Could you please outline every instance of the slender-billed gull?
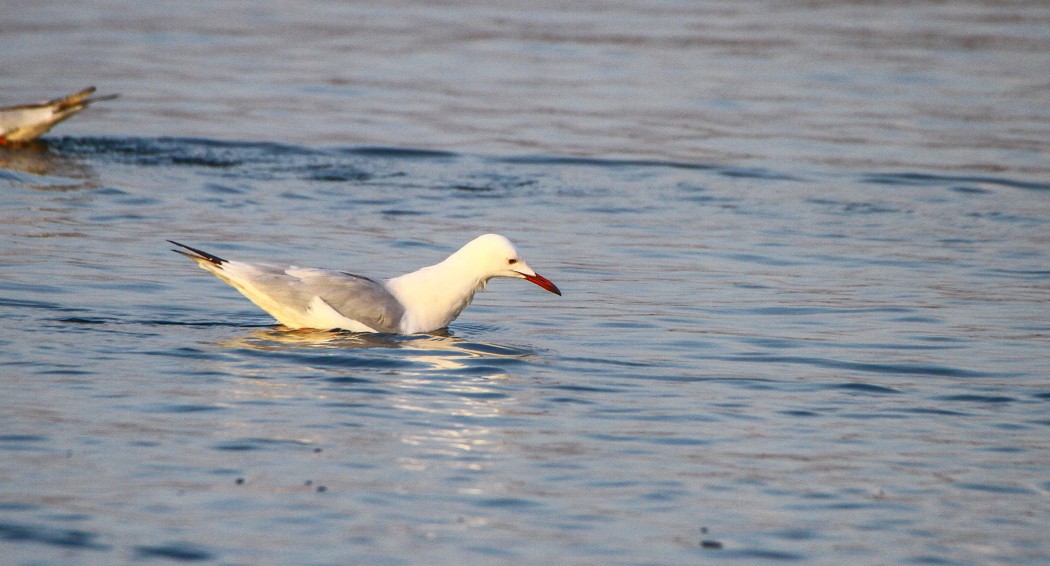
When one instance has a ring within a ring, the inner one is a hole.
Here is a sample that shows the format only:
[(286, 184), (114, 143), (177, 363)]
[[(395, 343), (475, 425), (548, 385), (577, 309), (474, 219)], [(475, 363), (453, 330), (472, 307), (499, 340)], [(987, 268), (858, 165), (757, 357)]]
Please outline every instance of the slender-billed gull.
[(411, 334), (431, 332), (445, 327), (470, 304), (476, 292), (484, 289), (491, 278), (500, 277), (524, 279), (560, 296), (560, 290), (550, 281), (534, 272), (525, 262), (510, 241), (501, 235), (487, 234), (476, 238), (440, 263), (384, 281), (337, 270), (230, 261), (200, 250), (169, 240), (184, 250), (172, 250), (196, 261), (201, 268), (210, 272), (239, 291), (254, 303), (289, 328), (342, 329), (353, 331)]

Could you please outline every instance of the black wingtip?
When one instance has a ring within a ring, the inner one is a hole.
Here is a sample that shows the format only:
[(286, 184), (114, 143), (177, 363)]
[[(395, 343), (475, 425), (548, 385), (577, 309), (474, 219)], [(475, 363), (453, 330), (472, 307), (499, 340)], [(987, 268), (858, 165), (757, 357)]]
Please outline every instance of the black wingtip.
[(202, 259), (207, 261), (216, 265), (221, 265), (227, 261), (224, 259), (209, 253), (203, 251), (180, 243), (172, 240), (167, 240), (167, 242), (191, 252), (195, 255), (188, 254), (178, 249), (171, 249), (175, 252), (193, 259)]

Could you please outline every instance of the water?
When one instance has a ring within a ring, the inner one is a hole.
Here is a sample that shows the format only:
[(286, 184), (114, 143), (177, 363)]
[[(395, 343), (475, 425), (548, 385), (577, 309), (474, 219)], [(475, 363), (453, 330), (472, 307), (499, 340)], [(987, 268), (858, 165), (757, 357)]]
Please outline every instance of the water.
[[(291, 4), (271, 9), (231, 0), (171, 13), (161, 5), (27, 3), (0, 15), (0, 83), (6, 104), (92, 85), (124, 96), (59, 126), (42, 145), (0, 154), (0, 555), (6, 565), (186, 561), (244, 564), (667, 564), (732, 562), (1038, 564), (1050, 559), (1050, 385), (1046, 352), (1050, 330), (1050, 182), (1047, 89), (1050, 11), (1043, 3), (952, 3), (862, 6), (833, 2), (605, 4), (544, 7)], [(522, 282), (498, 280), (444, 333), (408, 337), (284, 331), (234, 291), (168, 250), (167, 237), (234, 258), (285, 261), (391, 276), (433, 262), (486, 230), (515, 240), (528, 262), (565, 292), (559, 298)]]

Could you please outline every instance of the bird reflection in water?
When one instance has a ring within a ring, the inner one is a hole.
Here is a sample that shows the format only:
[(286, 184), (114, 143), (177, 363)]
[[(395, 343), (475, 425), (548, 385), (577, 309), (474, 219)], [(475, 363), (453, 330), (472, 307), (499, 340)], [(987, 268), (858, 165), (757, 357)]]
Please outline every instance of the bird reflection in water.
[(36, 188), (72, 190), (97, 185), (97, 176), (90, 166), (73, 155), (68, 155), (60, 151), (53, 151), (47, 140), (34, 140), (29, 142), (15, 146), (0, 145), (0, 170), (16, 171), (30, 174), (33, 177), (25, 177), (23, 182)]
[[(498, 436), (500, 419), (522, 414), (514, 385), (508, 383), (503, 361), (521, 359), (534, 355), (530, 350), (468, 340), (453, 336), (445, 330), (429, 334), (401, 335), (313, 330), (290, 330), (280, 326), (255, 329), (241, 337), (218, 344), (225, 348), (242, 349), (242, 354), (224, 372), (247, 377), (260, 362), (249, 353), (254, 352), (266, 358), (266, 379), (251, 379), (251, 387), (239, 386), (233, 394), (240, 398), (279, 398), (314, 399), (330, 404), (347, 403), (347, 414), (368, 413), (372, 419), (384, 415), (408, 425), (395, 427), (400, 444), (412, 447), (397, 457), (397, 466), (406, 470), (424, 470), (436, 465), (475, 470), (485, 467), (486, 453), (503, 451), (506, 443)], [(334, 441), (324, 432), (326, 424), (303, 436), (301, 429), (291, 434), (297, 441), (326, 446)], [(268, 422), (265, 430), (252, 431), (253, 436), (285, 438)], [(282, 362), (292, 364), (287, 379), (272, 379)], [(304, 380), (304, 371), (330, 386), (317, 387)], [(357, 443), (373, 438), (366, 434), (346, 437)]]
[(275, 352), (298, 348), (334, 350), (374, 350), (376, 354), (396, 355), (398, 359), (419, 364), (423, 364), (434, 370), (453, 370), (466, 368), (468, 361), (481, 358), (496, 359), (523, 359), (533, 355), (533, 351), (490, 343), (470, 341), (454, 336), (446, 329), (426, 334), (404, 335), (350, 332), (337, 330), (289, 329), (282, 326), (256, 330), (247, 335), (219, 344), (225, 347), (242, 348), (259, 351)]

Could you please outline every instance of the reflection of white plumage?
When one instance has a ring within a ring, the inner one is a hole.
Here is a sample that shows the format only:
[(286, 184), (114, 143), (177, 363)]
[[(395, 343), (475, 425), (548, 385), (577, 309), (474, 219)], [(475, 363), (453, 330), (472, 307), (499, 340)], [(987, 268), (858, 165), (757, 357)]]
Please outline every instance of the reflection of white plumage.
[(522, 259), (512, 244), (502, 236), (488, 233), (475, 239), (440, 263), (382, 282), (366, 277), (336, 270), (280, 266), (229, 261), (173, 241), (168, 241), (192, 253), (173, 250), (196, 261), (198, 265), (232, 286), (287, 327), (411, 334), (431, 332), (446, 327), (471, 302), (476, 291), (483, 290), (492, 277), (523, 278), (559, 296), (561, 291), (550, 281), (534, 272)]
[(73, 94), (37, 104), (0, 107), (0, 145), (29, 142), (49, 131), (53, 126), (79, 112), (94, 102), (116, 98), (116, 94), (89, 98), (96, 91), (95, 87), (89, 87)]

